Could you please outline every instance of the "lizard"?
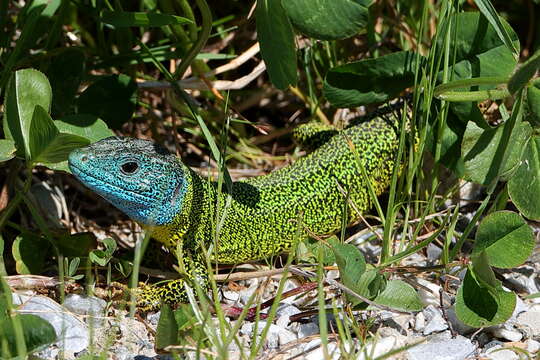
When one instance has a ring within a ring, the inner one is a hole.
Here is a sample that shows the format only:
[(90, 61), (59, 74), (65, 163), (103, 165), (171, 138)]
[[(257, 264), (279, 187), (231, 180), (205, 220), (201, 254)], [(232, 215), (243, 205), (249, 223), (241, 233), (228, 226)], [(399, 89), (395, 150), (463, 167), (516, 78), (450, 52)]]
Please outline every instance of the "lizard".
[[(343, 206), (348, 196), (347, 223), (357, 222), (362, 213), (369, 210), (371, 206), (368, 184), (359, 163), (363, 166), (376, 195), (382, 194), (390, 184), (399, 142), (397, 118), (378, 116), (325, 137), (324, 141), (318, 148), (288, 165), (268, 174), (234, 182), (231, 187), (218, 192), (218, 183), (200, 175), (159, 144), (146, 140), (123, 137), (110, 137), (71, 152), (68, 161), (71, 172), (78, 180), (136, 221), (158, 241), (174, 253), (180, 248), (179, 266), (204, 288), (208, 288), (208, 272), (202, 248), (208, 249), (217, 240), (213, 252), (214, 260), (223, 264), (234, 264), (263, 259), (290, 250), (295, 243), (312, 235), (321, 236), (332, 234), (341, 229)], [(162, 302), (175, 303), (188, 301), (184, 286), (185, 279), (180, 278), (157, 285), (145, 285), (138, 294), (138, 307), (146, 310), (158, 308)], [(219, 232), (216, 239), (215, 224), (220, 221)]]

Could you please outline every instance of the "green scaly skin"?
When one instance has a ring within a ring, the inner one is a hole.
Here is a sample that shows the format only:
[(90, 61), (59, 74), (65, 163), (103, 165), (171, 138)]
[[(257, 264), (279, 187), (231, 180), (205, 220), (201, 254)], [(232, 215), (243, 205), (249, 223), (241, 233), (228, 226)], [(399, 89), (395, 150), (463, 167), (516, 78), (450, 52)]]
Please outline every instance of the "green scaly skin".
[[(212, 252), (219, 263), (239, 263), (266, 258), (291, 249), (295, 241), (302, 240), (313, 234), (320, 236), (332, 234), (341, 228), (343, 206), (345, 199), (344, 192), (348, 192), (350, 201), (354, 203), (359, 213), (349, 204), (348, 223), (357, 222), (362, 212), (369, 210), (371, 204), (368, 188), (351, 146), (355, 149), (377, 195), (383, 193), (390, 183), (398, 144), (395, 121), (377, 117), (367, 122), (345, 129), (329, 139), (316, 150), (292, 164), (267, 175), (233, 183), (231, 192), (218, 194), (216, 183), (203, 178), (178, 160), (173, 166), (178, 166), (185, 175), (186, 190), (181, 208), (172, 221), (162, 225), (142, 225), (151, 232), (152, 236), (174, 252), (178, 247), (182, 249), (182, 256), (179, 260), (180, 266), (186, 269), (188, 276), (196, 279), (203, 287), (207, 287), (207, 269), (201, 247), (209, 248), (216, 238), (216, 218), (221, 222), (216, 248)], [(187, 301), (182, 278), (156, 286), (145, 286), (140, 294), (139, 303), (145, 309), (155, 308), (162, 300), (172, 303)], [(299, 233), (298, 219), (302, 221)]]

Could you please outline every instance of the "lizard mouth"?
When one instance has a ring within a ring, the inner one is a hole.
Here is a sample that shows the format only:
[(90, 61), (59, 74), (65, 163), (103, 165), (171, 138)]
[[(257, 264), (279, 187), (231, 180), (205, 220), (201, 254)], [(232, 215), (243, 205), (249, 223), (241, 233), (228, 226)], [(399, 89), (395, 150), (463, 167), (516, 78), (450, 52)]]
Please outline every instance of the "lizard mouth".
[(75, 176), (85, 185), (95, 191), (99, 193), (104, 197), (108, 198), (102, 194), (104, 193), (109, 194), (112, 192), (105, 192), (101, 190), (105, 187), (107, 187), (118, 191), (118, 193), (122, 193), (129, 194), (129, 196), (134, 198), (137, 202), (146, 203), (151, 203), (156, 200), (146, 196), (126, 189), (122, 187), (118, 186), (94, 176), (84, 169), (70, 162), (69, 165), (70, 169)]

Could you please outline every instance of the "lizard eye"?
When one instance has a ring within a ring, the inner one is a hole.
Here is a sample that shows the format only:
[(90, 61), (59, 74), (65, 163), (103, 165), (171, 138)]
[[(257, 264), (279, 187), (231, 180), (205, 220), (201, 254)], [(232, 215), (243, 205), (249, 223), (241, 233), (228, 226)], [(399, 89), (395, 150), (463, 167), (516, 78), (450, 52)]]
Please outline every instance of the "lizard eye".
[(133, 174), (137, 171), (139, 167), (137, 163), (133, 161), (129, 161), (124, 163), (121, 165), (121, 170), (124, 174), (128, 175), (132, 175)]

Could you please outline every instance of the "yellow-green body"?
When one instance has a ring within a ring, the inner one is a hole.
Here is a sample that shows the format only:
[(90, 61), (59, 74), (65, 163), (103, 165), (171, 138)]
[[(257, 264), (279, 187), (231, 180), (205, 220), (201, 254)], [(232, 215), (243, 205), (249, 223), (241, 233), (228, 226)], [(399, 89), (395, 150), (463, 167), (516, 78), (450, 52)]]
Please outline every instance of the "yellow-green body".
[[(396, 121), (378, 117), (339, 132), (314, 151), (290, 165), (263, 176), (233, 183), (231, 192), (223, 185), (222, 192), (218, 195), (217, 184), (200, 176), (179, 161), (174, 166), (179, 166), (185, 191), (178, 213), (168, 223), (157, 225), (142, 225), (152, 232), (152, 236), (176, 253), (179, 244), (184, 257), (179, 260), (188, 273), (204, 283), (207, 277), (205, 262), (202, 257), (202, 248), (213, 249), (210, 253), (220, 263), (238, 263), (262, 259), (291, 249), (293, 242), (304, 239), (311, 235), (324, 236), (338, 231), (342, 225), (344, 205), (348, 196), (348, 224), (357, 221), (362, 213), (370, 208), (371, 204), (367, 183), (359, 164), (360, 161), (377, 195), (385, 191), (390, 182), (398, 146)], [(162, 300), (171, 302), (186, 301), (182, 280), (175, 280), (156, 287), (147, 287), (142, 294), (140, 303), (153, 308)]]

